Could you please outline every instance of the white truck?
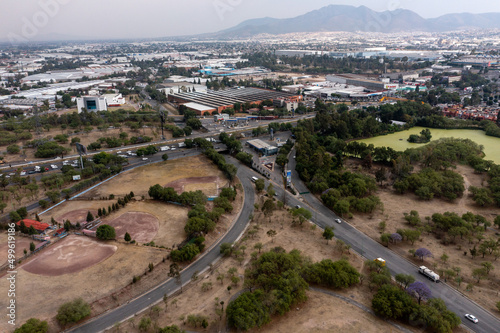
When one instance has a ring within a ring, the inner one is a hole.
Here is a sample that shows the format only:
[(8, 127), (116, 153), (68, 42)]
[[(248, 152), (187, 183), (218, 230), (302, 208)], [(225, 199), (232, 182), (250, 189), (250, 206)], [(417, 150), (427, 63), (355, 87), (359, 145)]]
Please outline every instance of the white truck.
[(187, 146), (186, 145), (184, 142), (180, 142), (178, 145), (179, 148), (183, 148)]
[(439, 282), (440, 276), (425, 266), (420, 266), (419, 269), (419, 273), (423, 274), (431, 280), (435, 282)]
[(170, 150), (170, 147), (168, 146), (162, 146), (164, 147), (160, 147), (160, 151), (166, 151)]

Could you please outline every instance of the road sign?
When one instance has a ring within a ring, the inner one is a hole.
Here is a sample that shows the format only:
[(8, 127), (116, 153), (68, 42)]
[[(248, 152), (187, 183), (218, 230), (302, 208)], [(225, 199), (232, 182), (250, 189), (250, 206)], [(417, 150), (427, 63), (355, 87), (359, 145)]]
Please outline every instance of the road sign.
[(287, 170), (286, 176), (287, 178), (287, 184), (290, 184), (291, 182), (291, 176), (292, 172), (291, 170)]

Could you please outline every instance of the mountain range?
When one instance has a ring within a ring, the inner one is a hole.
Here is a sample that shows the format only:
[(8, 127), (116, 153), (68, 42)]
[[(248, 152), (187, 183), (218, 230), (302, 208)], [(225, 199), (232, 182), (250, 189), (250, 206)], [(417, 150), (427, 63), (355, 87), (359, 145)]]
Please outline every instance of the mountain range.
[(410, 31), (439, 32), (471, 29), (485, 29), (500, 28), (500, 13), (491, 13), (475, 14), (467, 13), (447, 14), (436, 18), (426, 19), (412, 11), (404, 9), (399, 9), (392, 11), (377, 12), (365, 6), (330, 5), (293, 18), (279, 19), (269, 17), (247, 20), (236, 26), (211, 34), (205, 34), (206, 37), (249, 37), (263, 33), (274, 34), (280, 34), (304, 32), (338, 31), (355, 32), (381, 32), (388, 33)]

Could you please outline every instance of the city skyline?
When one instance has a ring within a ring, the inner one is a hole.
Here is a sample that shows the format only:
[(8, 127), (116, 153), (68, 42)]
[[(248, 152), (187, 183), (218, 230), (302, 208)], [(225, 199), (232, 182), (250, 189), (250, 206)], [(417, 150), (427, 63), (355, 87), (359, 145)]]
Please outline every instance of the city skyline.
[(158, 0), (150, 0), (145, 3), (132, 0), (110, 0), (105, 2), (93, 0), (84, 1), (76, 0), (26, 0), (22, 7), (12, 0), (7, 0), (0, 2), (0, 40), (10, 40), (21, 41), (40, 40), (52, 35), (52, 39), (71, 37), (95, 39), (125, 38), (130, 39), (191, 35), (215, 32), (232, 27), (248, 19), (268, 17), (279, 18), (291, 18), (330, 5), (341, 5), (366, 6), (376, 11), (403, 9), (409, 9), (425, 18), (433, 18), (449, 13), (469, 13), (500, 12), (500, 3), (493, 4), (487, 0), (478, 0), (473, 3), (463, 0), (455, 1), (447, 0), (438, 2), (427, 0), (416, 2), (402, 0), (372, 1), (362, 0), (346, 1), (316, 0), (306, 3), (296, 0), (277, 0), (270, 3), (263, 0), (248, 1), (242, 0), (191, 0), (189, 7), (184, 3), (168, 3)]

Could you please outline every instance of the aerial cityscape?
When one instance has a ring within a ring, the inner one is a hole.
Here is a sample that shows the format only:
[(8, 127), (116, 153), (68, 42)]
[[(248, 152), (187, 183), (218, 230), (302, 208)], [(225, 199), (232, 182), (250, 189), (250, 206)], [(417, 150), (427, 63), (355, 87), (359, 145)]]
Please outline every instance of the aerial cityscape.
[(33, 333), (149, 332), (154, 333), (208, 332), (389, 332), (500, 333), (500, 165), (500, 3), (455, 1), (330, 0), (300, 1), (194, 0), (190, 2), (66, 0), (6, 0), (0, 4), (0, 305), (4, 312), (0, 332)]

